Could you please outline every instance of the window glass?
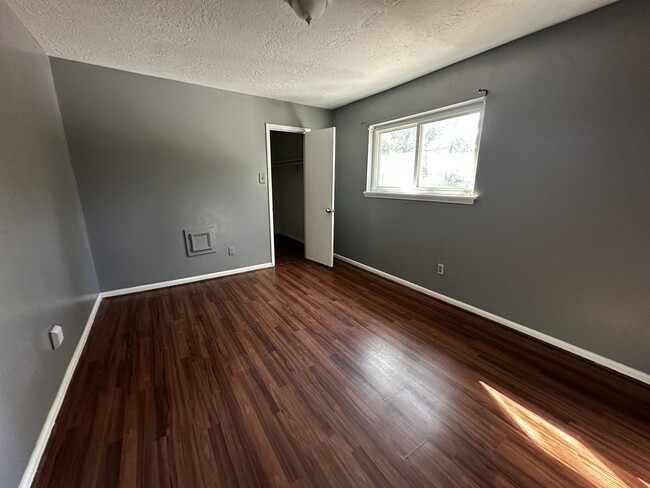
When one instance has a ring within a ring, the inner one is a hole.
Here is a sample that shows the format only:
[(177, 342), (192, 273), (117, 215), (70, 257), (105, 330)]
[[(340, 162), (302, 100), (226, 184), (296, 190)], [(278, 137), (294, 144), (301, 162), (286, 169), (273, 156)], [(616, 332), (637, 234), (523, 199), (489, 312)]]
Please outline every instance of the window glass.
[(468, 114), (427, 123), (422, 125), (422, 136), (421, 159), (419, 181), (420, 187), (459, 188), (466, 189), (471, 187), (475, 171), (476, 151), (476, 145), (479, 128), (480, 112)]
[(409, 187), (413, 185), (413, 173), (415, 165), (416, 136), (417, 128), (414, 127), (382, 133), (379, 135), (379, 153), (378, 176), (377, 185), (381, 187)]

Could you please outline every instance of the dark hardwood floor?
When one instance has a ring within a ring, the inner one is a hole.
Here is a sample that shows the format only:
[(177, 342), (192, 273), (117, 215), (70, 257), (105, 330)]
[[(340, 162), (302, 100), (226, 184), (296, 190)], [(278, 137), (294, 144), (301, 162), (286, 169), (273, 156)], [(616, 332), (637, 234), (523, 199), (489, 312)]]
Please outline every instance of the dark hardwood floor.
[(34, 487), (268, 487), (272, 486), (319, 487), (582, 487), (647, 487), (650, 480), (650, 388), (458, 309), (337, 261), (333, 270), (302, 260), (299, 246), (279, 246), (277, 268), (104, 300), (49, 442)]

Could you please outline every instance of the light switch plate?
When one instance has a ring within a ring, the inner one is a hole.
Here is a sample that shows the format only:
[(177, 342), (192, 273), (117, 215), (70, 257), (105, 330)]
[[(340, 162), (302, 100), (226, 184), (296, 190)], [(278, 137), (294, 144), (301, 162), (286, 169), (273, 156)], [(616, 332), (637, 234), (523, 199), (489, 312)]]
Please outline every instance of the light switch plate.
[(266, 174), (264, 173), (258, 173), (258, 179), (260, 184), (265, 184), (266, 182)]
[(183, 231), (185, 239), (186, 249), (188, 257), (207, 254), (216, 252), (215, 234), (215, 230), (214, 226), (200, 228), (186, 229)]

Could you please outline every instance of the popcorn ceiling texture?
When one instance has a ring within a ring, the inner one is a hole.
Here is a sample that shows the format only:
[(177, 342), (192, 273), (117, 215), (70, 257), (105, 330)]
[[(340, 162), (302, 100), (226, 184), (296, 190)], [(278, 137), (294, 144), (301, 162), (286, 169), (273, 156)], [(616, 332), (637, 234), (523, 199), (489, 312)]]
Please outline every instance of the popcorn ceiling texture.
[(527, 34), (608, 4), (608, 0), (334, 0), (323, 17), (309, 27), (296, 16), (284, 0), (6, 0), (48, 55), (62, 58), (254, 95), (328, 108), (334, 108), (378, 92)]

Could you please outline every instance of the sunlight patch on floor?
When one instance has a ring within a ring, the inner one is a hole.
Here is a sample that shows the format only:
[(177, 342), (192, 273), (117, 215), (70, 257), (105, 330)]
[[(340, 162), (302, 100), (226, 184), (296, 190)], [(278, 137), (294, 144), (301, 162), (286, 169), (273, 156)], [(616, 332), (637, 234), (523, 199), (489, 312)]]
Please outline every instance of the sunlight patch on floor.
[[(504, 411), (524, 432), (539, 448), (558, 461), (583, 477), (595, 486), (605, 488), (632, 488), (636, 483), (631, 485), (623, 480), (588, 447), (577, 439), (521, 405), (502, 393), (481, 381), (480, 383), (483, 387)], [(642, 484), (637, 486), (650, 486), (649, 484), (637, 477)]]

